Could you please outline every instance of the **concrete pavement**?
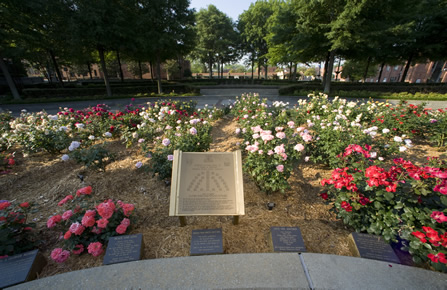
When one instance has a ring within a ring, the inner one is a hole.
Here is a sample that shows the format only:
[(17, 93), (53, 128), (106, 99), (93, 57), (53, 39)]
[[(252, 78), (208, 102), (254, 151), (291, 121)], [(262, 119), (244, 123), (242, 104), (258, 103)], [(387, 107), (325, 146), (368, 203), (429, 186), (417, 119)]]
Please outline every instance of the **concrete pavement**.
[(343, 256), (309, 253), (265, 253), (263, 254), (243, 254), (200, 256), (159, 259), (151, 259), (91, 268), (83, 270), (70, 272), (36, 280), (18, 285), (8, 289), (67, 289), (203, 289), (382, 289), (447, 289), (447, 274), (440, 273), (417, 268), (373, 260)]
[[(22, 109), (32, 112), (38, 112), (44, 110), (50, 114), (55, 114), (60, 111), (59, 107), (63, 108), (66, 107), (78, 110), (99, 104), (106, 104), (113, 110), (119, 110), (124, 109), (126, 105), (132, 104), (135, 106), (144, 106), (149, 102), (153, 102), (159, 100), (193, 100), (197, 101), (197, 107), (202, 108), (206, 105), (219, 107), (230, 104), (235, 100), (236, 96), (240, 96), (244, 93), (259, 93), (261, 98), (267, 98), (269, 104), (278, 101), (288, 102), (291, 106), (295, 105), (299, 100), (308, 98), (304, 96), (280, 96), (278, 92), (279, 87), (271, 86), (237, 86), (233, 87), (223, 86), (217, 86), (215, 87), (205, 87), (201, 88), (201, 96), (161, 98), (155, 98), (151, 97), (139, 98), (132, 102), (130, 98), (122, 99), (117, 99), (85, 101), (69, 101), (57, 103), (22, 104), (0, 105), (0, 112), (5, 111), (11, 111), (14, 116), (19, 116)], [(447, 108), (447, 102), (443, 101), (428, 101), (426, 107), (430, 107), (434, 109), (443, 108)], [(408, 102), (419, 106), (423, 101), (410, 101)], [(400, 102), (397, 100), (391, 100), (388, 102), (396, 104)], [(359, 99), (359, 101), (364, 102), (369, 101), (366, 99)], [(384, 102), (385, 100), (378, 100), (376, 101)], [(358, 99), (350, 99), (354, 101)]]

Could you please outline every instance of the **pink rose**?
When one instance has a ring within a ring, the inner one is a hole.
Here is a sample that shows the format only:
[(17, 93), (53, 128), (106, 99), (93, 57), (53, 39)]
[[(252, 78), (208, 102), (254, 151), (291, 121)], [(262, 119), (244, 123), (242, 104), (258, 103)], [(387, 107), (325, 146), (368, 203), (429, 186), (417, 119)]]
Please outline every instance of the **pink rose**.
[(121, 222), (121, 224), (126, 226), (127, 228), (130, 224), (130, 220), (128, 218), (124, 218)]
[(56, 215), (51, 217), (50, 218), (47, 222), (47, 226), (48, 228), (52, 228), (52, 227), (56, 226), (56, 224), (62, 220), (62, 217), (60, 215)]
[(88, 247), (88, 253), (92, 254), (95, 257), (97, 257), (103, 253), (103, 251), (102, 244), (99, 242), (93, 242), (95, 243), (90, 243)]
[(83, 226), (87, 227), (91, 227), (95, 225), (95, 221), (94, 217), (90, 216), (84, 215), (84, 217), (83, 217), (81, 222)]
[(279, 165), (277, 167), (276, 165), (276, 169), (280, 172), (283, 172), (284, 168), (284, 165)]
[(76, 235), (80, 235), (84, 232), (85, 228), (86, 227), (82, 226), (79, 222), (75, 222), (77, 223), (73, 223), (70, 227), (69, 230)]
[(294, 148), (295, 150), (300, 152), (304, 150), (305, 147), (301, 144), (297, 144)]
[(73, 211), (71, 210), (69, 210), (63, 213), (65, 214), (62, 215), (62, 219), (65, 221), (71, 218), (73, 214)]
[(64, 204), (69, 200), (73, 200), (73, 195), (68, 195), (58, 203), (58, 206), (62, 206)]
[(98, 227), (101, 228), (106, 228), (108, 223), (109, 223), (108, 219), (103, 218), (97, 221), (96, 222)]
[(119, 234), (124, 234), (126, 232), (127, 228), (127, 226), (122, 224), (121, 224), (117, 226), (116, 231)]
[(70, 252), (61, 248), (55, 248), (51, 253), (51, 257), (54, 261), (58, 263), (62, 263), (68, 259), (70, 255)]
[(76, 255), (77, 255), (81, 254), (84, 250), (84, 246), (83, 244), (79, 244), (74, 247), (76, 248), (72, 250), (72, 253)]

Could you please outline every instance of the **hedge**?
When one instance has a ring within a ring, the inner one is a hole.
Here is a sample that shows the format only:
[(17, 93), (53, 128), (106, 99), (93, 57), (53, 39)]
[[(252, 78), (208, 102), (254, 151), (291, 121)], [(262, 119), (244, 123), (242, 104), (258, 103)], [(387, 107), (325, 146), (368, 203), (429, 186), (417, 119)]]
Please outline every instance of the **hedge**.
[[(397, 83), (358, 83), (336, 82), (331, 82), (331, 93), (336, 94), (340, 91), (360, 91), (364, 90), (372, 92), (378, 92), (397, 93), (406, 92), (414, 94), (418, 92), (423, 93), (429, 93), (431, 92), (445, 94), (447, 93), (447, 83), (421, 84)], [(278, 92), (282, 95), (294, 95), (294, 92), (299, 91), (322, 91), (322, 87), (321, 83), (315, 82), (304, 82), (301, 83), (281, 88)]]
[[(30, 89), (24, 89), (22, 94), (25, 99), (30, 98), (64, 97), (83, 96), (105, 95), (106, 91), (105, 87), (79, 87), (77, 88), (66, 88), (44, 89), (38, 89), (34, 88)], [(126, 94), (151, 93), (157, 93), (158, 89), (157, 86), (127, 86), (125, 87), (112, 87), (112, 93), (117, 95)], [(199, 89), (189, 86), (181, 84), (177, 85), (163, 85), (162, 89), (165, 93), (169, 93), (173, 91), (176, 93), (200, 93)]]

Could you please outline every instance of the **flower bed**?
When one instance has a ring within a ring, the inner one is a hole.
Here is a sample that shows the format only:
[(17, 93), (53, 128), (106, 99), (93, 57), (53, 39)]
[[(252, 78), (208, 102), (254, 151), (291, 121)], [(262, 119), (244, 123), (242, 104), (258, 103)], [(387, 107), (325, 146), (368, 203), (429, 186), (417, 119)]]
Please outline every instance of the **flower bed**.
[[(240, 147), (244, 152), (244, 170), (257, 186), (267, 193), (283, 192), (285, 197), (292, 196), (289, 189), (296, 187), (297, 166), (308, 168), (307, 162), (323, 164), (334, 170), (330, 178), (322, 179), (327, 190), (321, 194), (337, 217), (356, 230), (383, 235), (386, 240), (407, 239), (409, 249), (416, 262), (429, 261), (436, 269), (445, 270), (446, 209), (445, 192), (445, 162), (431, 158), (429, 165), (417, 165), (399, 158), (414, 147), (415, 140), (430, 140), (435, 146), (445, 146), (445, 131), (447, 115), (444, 110), (435, 111), (402, 103), (396, 107), (386, 103), (356, 103), (336, 98), (333, 102), (323, 95), (314, 95), (290, 109), (287, 104), (275, 103), (270, 106), (256, 95), (242, 95), (233, 105), (231, 111), (239, 126), (233, 130), (240, 140)], [(8, 156), (16, 156), (13, 163), (19, 163), (45, 152), (60, 159), (50, 166), (79, 168), (73, 160), (84, 167), (81, 172), (67, 177), (61, 175), (61, 180), (72, 180), (50, 188), (53, 196), (40, 202), (57, 203), (78, 185), (71, 178), (83, 180), (85, 171), (89, 175), (98, 174), (97, 184), (90, 184), (101, 193), (102, 200), (94, 207), (86, 206), (63, 221), (62, 215), (68, 211), (51, 214), (60, 215), (64, 230), (61, 236), (66, 242), (62, 248), (53, 243), (53, 260), (60, 262), (65, 261), (69, 254), (85, 249), (98, 257), (109, 235), (124, 233), (127, 223), (125, 215), (114, 200), (127, 199), (117, 194), (108, 197), (104, 184), (101, 188), (100, 176), (112, 176), (121, 170), (120, 159), (129, 149), (136, 158), (131, 158), (133, 172), (147, 179), (146, 170), (168, 182), (171, 172), (173, 151), (177, 149), (185, 151), (208, 151), (212, 143), (211, 123), (221, 118), (226, 111), (214, 108), (195, 109), (195, 103), (171, 102), (159, 102), (137, 107), (130, 104), (124, 111), (112, 112), (102, 105), (78, 111), (66, 108), (56, 115), (49, 115), (45, 113), (25, 114), (15, 120), (5, 117), (1, 127), (3, 160)], [(93, 232), (92, 219), (98, 228), (101, 215), (96, 206), (105, 202), (110, 207), (115, 207), (116, 218), (107, 219), (110, 227), (100, 222), (107, 230), (101, 234)], [(145, 195), (147, 188), (126, 175), (129, 180), (116, 182), (136, 182), (128, 185)], [(113, 150), (119, 140), (126, 145), (127, 149)], [(20, 150), (26, 157), (18, 159), (15, 150)], [(167, 196), (156, 194), (152, 198), (166, 200)], [(8, 164), (8, 170), (15, 171), (17, 164)], [(295, 211), (289, 218), (299, 215)]]

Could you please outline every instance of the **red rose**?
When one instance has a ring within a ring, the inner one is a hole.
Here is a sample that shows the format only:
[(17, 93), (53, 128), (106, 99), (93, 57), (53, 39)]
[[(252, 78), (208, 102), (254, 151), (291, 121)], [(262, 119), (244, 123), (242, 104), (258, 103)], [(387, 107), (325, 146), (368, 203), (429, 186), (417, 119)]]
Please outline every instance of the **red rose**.
[(25, 203), (21, 203), (19, 206), (23, 208), (27, 208), (31, 205), (27, 202), (23, 202)]
[(87, 186), (87, 187), (82, 188), (77, 191), (76, 194), (77, 196), (84, 195), (90, 195), (92, 191), (92, 187), (91, 186)]

